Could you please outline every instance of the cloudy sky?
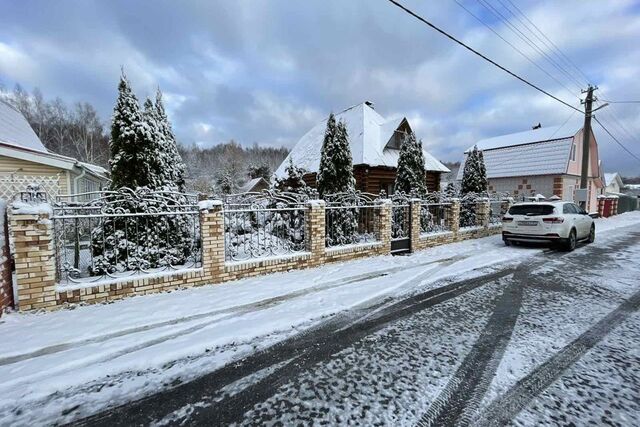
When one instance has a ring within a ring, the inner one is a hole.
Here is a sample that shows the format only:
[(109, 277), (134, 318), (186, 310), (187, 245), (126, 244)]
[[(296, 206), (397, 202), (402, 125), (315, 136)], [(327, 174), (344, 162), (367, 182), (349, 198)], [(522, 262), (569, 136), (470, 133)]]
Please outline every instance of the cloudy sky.
[[(183, 143), (207, 146), (233, 139), (243, 144), (291, 145), (327, 114), (369, 99), (384, 117), (406, 116), (430, 152), (442, 160), (459, 160), (463, 150), (481, 138), (524, 130), (539, 122), (544, 126), (580, 122), (579, 114), (519, 82), (476, 57), (383, 0), (120, 1), (62, 0), (54, 1), (0, 0), (0, 83), (10, 90), (17, 81), (28, 89), (39, 87), (47, 97), (61, 96), (65, 101), (91, 101), (108, 122), (116, 95), (117, 80), (122, 65), (140, 98), (153, 94), (157, 85), (164, 91), (175, 130)], [(551, 1), (511, 0), (527, 17), (520, 16), (508, 0), (456, 0), (527, 56), (523, 56), (452, 0), (402, 0), (404, 4), (505, 66), (575, 106), (579, 106), (579, 87), (586, 86), (586, 78), (552, 50), (551, 46), (525, 19), (532, 21), (599, 88), (598, 95), (607, 100), (640, 100), (640, 1)], [(631, 150), (640, 155), (640, 104), (616, 104), (604, 109), (597, 117)], [(628, 155), (594, 124), (606, 170), (640, 176), (640, 162)]]

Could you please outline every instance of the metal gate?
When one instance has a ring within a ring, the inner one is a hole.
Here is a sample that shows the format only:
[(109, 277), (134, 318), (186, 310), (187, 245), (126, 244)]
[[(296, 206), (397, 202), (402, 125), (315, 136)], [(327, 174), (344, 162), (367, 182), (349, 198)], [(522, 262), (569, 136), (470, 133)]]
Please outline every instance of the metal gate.
[(391, 245), (391, 253), (396, 254), (409, 252), (411, 247), (411, 206), (408, 202), (408, 200), (402, 200), (397, 202), (393, 201), (392, 210)]

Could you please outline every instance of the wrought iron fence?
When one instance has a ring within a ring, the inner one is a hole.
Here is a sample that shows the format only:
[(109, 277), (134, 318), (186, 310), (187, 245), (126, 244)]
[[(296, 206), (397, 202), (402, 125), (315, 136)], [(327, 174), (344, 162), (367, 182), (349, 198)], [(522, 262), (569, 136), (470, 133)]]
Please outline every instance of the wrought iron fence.
[[(54, 214), (52, 218), (55, 241), (57, 272), (60, 283), (89, 283), (118, 278), (198, 267), (202, 266), (200, 222), (195, 196), (186, 194), (167, 192), (152, 192), (144, 189), (136, 191), (125, 188), (120, 190), (69, 196), (59, 196), (53, 207)], [(85, 203), (77, 200), (90, 200)]]
[(420, 208), (420, 230), (422, 234), (429, 234), (450, 231), (450, 226), (447, 222), (447, 212), (450, 207), (451, 203), (421, 203)]
[(349, 206), (327, 206), (325, 212), (325, 246), (328, 247), (375, 242), (380, 240), (377, 228), (377, 221), (379, 206), (372, 205), (360, 206), (353, 205)]
[(223, 196), (224, 210), (224, 224), (225, 258), (227, 262), (287, 255), (303, 252), (307, 249), (306, 227), (308, 210), (305, 204), (310, 198), (310, 194), (300, 193), (277, 192), (270, 190), (260, 192), (242, 193)]
[(451, 205), (450, 198), (450, 194), (446, 192), (431, 192), (424, 197), (420, 204), (420, 230), (421, 234), (430, 234), (450, 231), (451, 227), (447, 220), (447, 213)]
[(326, 203), (325, 218), (325, 246), (328, 247), (375, 242), (380, 240), (378, 225), (379, 221), (379, 195), (354, 191), (328, 195), (324, 197)]
[(237, 261), (274, 256), (280, 256), (302, 252), (306, 250), (307, 244), (306, 228), (307, 208), (303, 207), (279, 207), (273, 208), (251, 207), (246, 209), (224, 209), (224, 217), (225, 261)]
[(503, 200), (497, 199), (499, 200), (490, 200), (490, 206), (489, 225), (502, 225), (502, 218), (506, 212), (504, 208), (506, 205)]

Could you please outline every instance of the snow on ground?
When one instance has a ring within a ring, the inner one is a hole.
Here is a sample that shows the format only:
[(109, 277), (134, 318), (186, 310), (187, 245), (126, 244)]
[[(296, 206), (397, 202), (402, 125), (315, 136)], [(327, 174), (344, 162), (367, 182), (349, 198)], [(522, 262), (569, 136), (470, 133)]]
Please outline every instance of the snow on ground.
[[(434, 248), (405, 257), (385, 256), (248, 279), (217, 285), (134, 298), (108, 304), (81, 307), (49, 313), (6, 315), (0, 321), (0, 333), (5, 344), (0, 350), (0, 424), (40, 424), (54, 420), (69, 421), (156, 391), (177, 381), (188, 381), (257, 349), (270, 345), (341, 311), (382, 298), (400, 295), (436, 286), (438, 280), (454, 276), (470, 277), (481, 274), (477, 269), (502, 263), (514, 262), (541, 253), (539, 248), (504, 248), (499, 235)], [(640, 211), (596, 221), (600, 237), (618, 228), (640, 223)]]

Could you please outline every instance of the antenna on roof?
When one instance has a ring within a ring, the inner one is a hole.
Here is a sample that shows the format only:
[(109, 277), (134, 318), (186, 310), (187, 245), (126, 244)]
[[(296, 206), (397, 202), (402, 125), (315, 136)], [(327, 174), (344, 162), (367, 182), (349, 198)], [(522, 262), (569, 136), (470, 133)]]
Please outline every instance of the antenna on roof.
[(374, 107), (374, 103), (370, 101), (365, 101), (365, 103), (364, 101), (365, 105), (369, 106), (370, 108), (375, 109)]
[(542, 126), (540, 122), (536, 125), (532, 126), (532, 128), (533, 130), (540, 129)]

